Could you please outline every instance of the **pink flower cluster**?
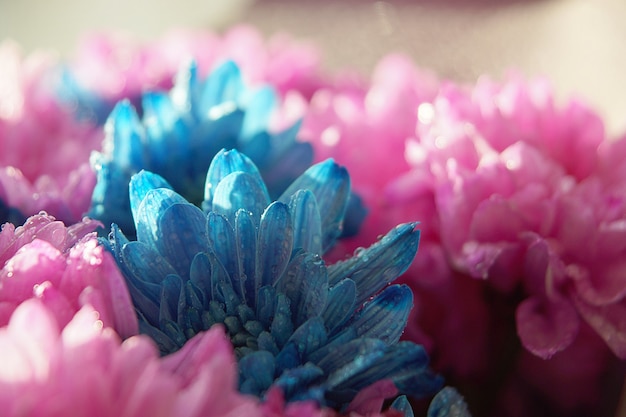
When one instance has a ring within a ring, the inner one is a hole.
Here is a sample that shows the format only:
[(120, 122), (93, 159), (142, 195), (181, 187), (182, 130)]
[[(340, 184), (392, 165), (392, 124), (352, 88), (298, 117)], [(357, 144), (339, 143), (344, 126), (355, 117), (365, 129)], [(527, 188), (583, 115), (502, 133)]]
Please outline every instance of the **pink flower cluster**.
[[(600, 118), (579, 101), (573, 100), (556, 105), (549, 84), (543, 80), (526, 81), (514, 74), (501, 84), (482, 78), (475, 86), (461, 86), (422, 74), (405, 60), (394, 56), (381, 61), (369, 85), (358, 91), (340, 86), (317, 91), (306, 110), (302, 137), (314, 143), (317, 159), (332, 156), (348, 167), (355, 188), (371, 211), (362, 233), (333, 255), (339, 257), (384, 231), (388, 224), (421, 220), (422, 238), (417, 259), (404, 278), (418, 298), (407, 336), (429, 347), (436, 366), (459, 384), (479, 381), (493, 382), (503, 367), (513, 368), (505, 381), (493, 387), (502, 391), (503, 408), (491, 410), (502, 415), (540, 415), (529, 405), (548, 400), (550, 413), (570, 413), (579, 408), (594, 411), (602, 400), (602, 382), (618, 359), (626, 359), (626, 227), (624, 141), (608, 141)], [(525, 349), (511, 356), (511, 349), (520, 344)]]

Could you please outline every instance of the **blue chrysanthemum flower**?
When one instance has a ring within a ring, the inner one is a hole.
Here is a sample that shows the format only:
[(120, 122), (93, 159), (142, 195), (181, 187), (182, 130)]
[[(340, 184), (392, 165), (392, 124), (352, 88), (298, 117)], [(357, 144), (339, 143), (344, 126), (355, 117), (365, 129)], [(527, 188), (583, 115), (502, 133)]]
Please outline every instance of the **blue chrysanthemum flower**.
[(276, 134), (268, 132), (269, 119), (276, 106), (275, 92), (267, 86), (254, 89), (245, 87), (238, 65), (230, 61), (218, 67), (204, 80), (198, 78), (195, 64), (191, 64), (177, 76), (174, 87), (169, 93), (159, 92), (146, 93), (142, 99), (142, 118), (128, 101), (119, 102), (112, 112), (105, 126), (106, 137), (102, 153), (95, 153), (91, 161), (97, 173), (97, 184), (93, 192), (91, 209), (88, 215), (107, 224), (116, 223), (130, 235), (135, 234), (128, 193), (128, 186), (131, 176), (143, 169), (156, 173), (166, 179), (174, 189), (192, 203), (199, 204), (203, 197), (205, 175), (212, 158), (221, 148), (235, 148), (247, 154), (257, 166), (267, 184), (270, 195), (276, 197), (312, 163), (312, 149), (310, 144), (296, 141), (299, 124)]
[(390, 285), (411, 263), (417, 251), (419, 235), (414, 223), (399, 225), (370, 247), (337, 264), (326, 266), (320, 256), (340, 235), (350, 190), (350, 181), (346, 170), (330, 160), (311, 167), (293, 182), (274, 203), (259, 171), (249, 158), (234, 150), (218, 152), (208, 171), (202, 209), (182, 198), (161, 176), (145, 171), (134, 176), (130, 185), (130, 200), (138, 241), (129, 241), (115, 224), (112, 229), (109, 244), (126, 278), (139, 318), (141, 331), (155, 339), (163, 355), (174, 352), (196, 334), (216, 324), (222, 324), (229, 334), (239, 362), (241, 391), (262, 397), (272, 387), (280, 387), (288, 401), (310, 399), (339, 409), (351, 401), (359, 390), (385, 378), (393, 381), (401, 393), (417, 397), (432, 394), (442, 386), (441, 378), (431, 373), (425, 349), (411, 342), (399, 341), (412, 306), (412, 292), (405, 285)]

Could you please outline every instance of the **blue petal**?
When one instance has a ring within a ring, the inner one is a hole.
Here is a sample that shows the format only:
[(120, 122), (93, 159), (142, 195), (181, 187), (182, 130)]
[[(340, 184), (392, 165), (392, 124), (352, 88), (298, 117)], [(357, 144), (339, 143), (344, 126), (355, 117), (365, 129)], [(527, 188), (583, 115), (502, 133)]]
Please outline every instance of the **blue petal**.
[(272, 87), (265, 86), (258, 89), (252, 93), (252, 97), (245, 102), (246, 113), (241, 133), (241, 138), (244, 144), (248, 141), (255, 137), (258, 133), (266, 131), (271, 114), (276, 107), (276, 95)]
[(236, 214), (235, 222), (236, 244), (236, 251), (239, 264), (239, 269), (244, 288), (243, 297), (251, 307), (255, 306), (256, 291), (255, 284), (256, 257), (257, 245), (256, 228), (251, 214), (244, 210), (239, 210)]
[[(205, 210), (212, 208), (215, 191), (219, 183), (223, 180), (230, 174), (237, 172), (245, 172), (257, 178), (262, 182), (260, 174), (255, 164), (245, 155), (235, 150), (228, 150), (222, 149), (214, 157), (208, 169), (206, 177), (204, 193), (204, 202)], [(267, 206), (270, 200), (269, 194), (265, 200)]]
[(167, 320), (167, 321), (176, 322), (178, 321), (181, 297), (184, 299), (184, 295), (182, 293), (182, 281), (180, 277), (176, 275), (169, 275), (163, 280), (161, 288), (160, 312), (159, 317), (160, 321)]
[(329, 282), (333, 285), (345, 278), (351, 278), (357, 284), (357, 303), (361, 304), (400, 275), (404, 273), (414, 258), (417, 251), (419, 239), (419, 231), (414, 230), (417, 223), (407, 223), (398, 226), (392, 230), (379, 241), (368, 248), (357, 250), (356, 255), (347, 260), (338, 262), (328, 268), (329, 276)]
[(115, 106), (108, 119), (105, 126), (105, 133), (106, 135), (104, 148), (105, 152), (111, 152), (108, 158), (114, 161), (118, 169), (122, 171), (131, 172), (141, 167), (146, 163), (147, 159), (144, 149), (146, 138), (144, 127), (141, 122), (134, 108), (128, 100), (123, 100)]
[(356, 306), (356, 284), (350, 279), (346, 278), (330, 289), (325, 309), (323, 315), (326, 325), (331, 334), (353, 314)]
[(256, 278), (256, 288), (268, 285), (272, 285), (278, 280), (285, 270), (287, 266), (291, 255), (293, 244), (293, 228), (288, 206), (279, 202), (275, 202), (269, 205), (261, 217), (259, 232), (255, 280)]
[(463, 398), (454, 388), (448, 387), (444, 387), (433, 399), (429, 407), (427, 417), (472, 417)]
[(307, 401), (311, 400), (320, 403), (323, 401), (324, 393), (323, 389), (311, 389), (311, 385), (318, 384), (322, 382), (324, 374), (320, 368), (310, 363), (308, 363), (293, 369), (289, 369), (283, 372), (274, 382), (274, 386), (280, 387), (286, 400), (291, 401)]
[(171, 186), (164, 178), (159, 175), (148, 171), (142, 170), (131, 177), (129, 185), (130, 206), (133, 216), (137, 216), (140, 203), (142, 202), (148, 192), (153, 189), (162, 188), (173, 190)]
[(315, 195), (321, 215), (323, 238), (322, 247), (324, 251), (329, 249), (342, 232), (342, 224), (347, 206), (350, 189), (350, 179), (347, 170), (330, 159), (324, 162), (316, 164), (305, 171), (301, 176), (297, 178), (281, 196), (278, 201), (289, 202), (291, 196), (301, 189), (309, 190)]
[(298, 353), (301, 358), (306, 358), (308, 354), (317, 350), (327, 343), (328, 337), (323, 321), (320, 317), (313, 317), (298, 327), (288, 339), (288, 343), (293, 343), (297, 349)]
[[(402, 392), (416, 396), (422, 396), (430, 394), (439, 389), (441, 380), (434, 381), (432, 386), (417, 385), (411, 386), (402, 382), (407, 381), (410, 376), (415, 383), (427, 370), (428, 358), (423, 348), (410, 342), (400, 342), (398, 345), (381, 347), (369, 346), (361, 355), (355, 354), (356, 359), (352, 365), (358, 371), (350, 373), (348, 377), (341, 380), (340, 384), (336, 384), (336, 389), (344, 389), (349, 387), (358, 390), (382, 379), (391, 379)], [(370, 358), (370, 354), (374, 360), (368, 361), (367, 366), (361, 366), (361, 359)], [(371, 355), (371, 352), (377, 352), (377, 355)], [(369, 339), (356, 339), (360, 341)], [(381, 341), (373, 339), (384, 345)]]
[(413, 294), (407, 285), (394, 285), (387, 288), (379, 294), (371, 301), (366, 304), (359, 314), (351, 324), (356, 330), (359, 336), (379, 339), (390, 345), (397, 343), (405, 328), (408, 318), (408, 316), (413, 304)]
[(162, 282), (169, 274), (177, 274), (173, 267), (153, 248), (141, 242), (135, 241), (127, 243), (123, 246), (120, 253), (121, 257), (120, 259), (124, 266), (130, 280), (138, 289), (145, 292), (156, 300), (158, 295), (160, 286)]
[(379, 361), (384, 356), (386, 348), (384, 343), (375, 339), (357, 339), (338, 347), (324, 359), (317, 363), (329, 375), (326, 381), (326, 385), (331, 389), (341, 389), (352, 385), (350, 380), (359, 375), (367, 371), (371, 366)]
[(414, 417), (414, 413), (410, 403), (405, 395), (403, 395), (396, 398), (391, 405), (390, 408), (401, 412), (404, 417)]
[(213, 199), (212, 210), (225, 216), (231, 224), (235, 224), (235, 215), (238, 210), (243, 209), (252, 213), (252, 218), (256, 220), (260, 218), (261, 214), (270, 202), (267, 190), (261, 178), (244, 172), (236, 172), (226, 176), (216, 187)]
[(244, 89), (241, 73), (239, 67), (232, 61), (227, 61), (213, 70), (203, 85), (199, 106), (203, 111), (208, 112), (213, 108), (226, 102), (231, 102), (236, 103), (241, 93)]
[(208, 251), (208, 241), (205, 228), (206, 220), (204, 213), (196, 207), (188, 203), (179, 203), (171, 206), (164, 211), (159, 220), (159, 226), (157, 232), (156, 248), (168, 261), (174, 268), (181, 277), (188, 279), (191, 265), (192, 262), (197, 253)]
[(291, 198), (289, 205), (294, 227), (294, 248), (301, 248), (308, 252), (318, 254), (322, 254), (322, 227), (320, 213), (315, 196), (308, 190), (298, 190)]
[(176, 204), (189, 204), (184, 198), (175, 192), (168, 189), (161, 188), (148, 191), (140, 204), (134, 217), (137, 234), (137, 240), (141, 241), (155, 248), (159, 238), (159, 223), (161, 215), (170, 207)]
[(294, 324), (298, 326), (310, 318), (320, 315), (326, 305), (328, 294), (328, 282), (326, 273), (326, 269), (322, 260), (316, 255), (305, 252), (301, 252), (292, 258), (285, 272), (275, 285), (278, 292), (285, 294), (291, 303), (292, 316), (294, 319)]
[(275, 298), (276, 302), (274, 311), (275, 313), (270, 328), (270, 332), (276, 343), (279, 348), (282, 348), (286, 343), (293, 333), (294, 329), (293, 323), (291, 319), (290, 300), (281, 294), (277, 294)]
[(258, 395), (267, 390), (274, 381), (275, 369), (275, 361), (274, 357), (270, 352), (264, 351), (256, 351), (240, 359), (238, 363), (240, 375), (240, 391), (243, 393)]
[(206, 228), (208, 237), (209, 247), (224, 267), (230, 278), (233, 288), (240, 298), (243, 298), (245, 293), (241, 276), (237, 254), (237, 245), (235, 233), (232, 226), (225, 217), (214, 212), (210, 212), (207, 217)]

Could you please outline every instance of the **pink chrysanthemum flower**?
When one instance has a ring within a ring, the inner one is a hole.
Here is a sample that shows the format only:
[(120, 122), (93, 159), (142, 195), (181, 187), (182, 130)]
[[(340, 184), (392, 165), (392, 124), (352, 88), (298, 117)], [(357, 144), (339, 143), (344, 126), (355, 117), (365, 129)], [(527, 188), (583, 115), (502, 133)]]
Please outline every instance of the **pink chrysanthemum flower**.
[(36, 297), (54, 314), (60, 328), (66, 325), (77, 311), (87, 304), (97, 311), (103, 325), (114, 328), (123, 338), (138, 333), (138, 324), (126, 285), (111, 254), (98, 244), (94, 231), (101, 223), (87, 219), (68, 227), (43, 212), (29, 218), (23, 226), (16, 227), (9, 222), (4, 225), (0, 234), (0, 320), (0, 326), (6, 325), (14, 310), (23, 302)]
[(207, 417), (216, 416), (263, 416), (255, 400), (241, 395), (236, 390), (236, 369), (232, 348), (221, 328), (217, 327), (194, 338), (178, 352), (165, 358), (160, 358), (153, 342), (144, 336), (134, 336), (122, 342), (115, 332), (103, 325), (100, 315), (89, 306), (82, 307), (64, 328), (56, 321), (56, 313), (51, 311), (39, 300), (27, 300), (16, 309), (6, 327), (0, 328), (0, 354), (4, 360), (0, 371), (0, 403), (5, 416), (163, 416)]
[[(422, 236), (419, 255), (404, 279), (416, 292), (417, 302), (407, 336), (430, 347), (435, 367), (450, 375), (452, 383), (485, 378), (494, 383), (490, 395), (492, 405), (475, 412), (500, 410), (506, 414), (514, 409), (514, 399), (542, 405), (550, 413), (568, 413), (583, 405), (587, 411), (598, 407), (602, 380), (615, 357), (625, 359), (626, 282), (622, 271), (626, 256), (622, 226), (626, 218), (623, 202), (623, 178), (614, 171), (625, 168), (615, 150), (608, 150), (604, 159), (601, 148), (608, 146), (601, 119), (581, 103), (573, 100), (557, 107), (546, 81), (525, 82), (515, 75), (502, 85), (483, 78), (471, 89), (445, 82), (438, 84), (408, 70), (411, 64), (385, 60), (364, 93), (349, 96), (333, 91), (321, 103), (313, 97), (304, 124), (305, 138), (313, 142), (319, 157), (331, 156), (349, 168), (356, 192), (360, 192), (372, 212), (362, 234), (343, 248), (353, 249), (384, 230), (386, 223), (421, 220)], [(593, 355), (594, 360), (565, 373), (562, 364), (565, 359)], [(367, 111), (380, 86), (385, 87), (379, 118)], [(508, 393), (509, 403), (494, 409), (495, 389)], [(494, 371), (513, 365), (514, 369), (503, 381)], [(519, 343), (527, 350), (520, 354), (509, 349)]]
[(67, 222), (79, 221), (89, 206), (91, 193), (95, 184), (95, 175), (89, 170), (88, 161), (90, 152), (100, 146), (102, 134), (92, 126), (77, 121), (69, 109), (60, 104), (55, 95), (55, 87), (57, 72), (57, 61), (53, 56), (42, 53), (35, 53), (23, 59), (17, 46), (11, 42), (0, 43), (0, 143), (0, 201), (3, 205), (19, 210), (24, 217), (44, 210)]

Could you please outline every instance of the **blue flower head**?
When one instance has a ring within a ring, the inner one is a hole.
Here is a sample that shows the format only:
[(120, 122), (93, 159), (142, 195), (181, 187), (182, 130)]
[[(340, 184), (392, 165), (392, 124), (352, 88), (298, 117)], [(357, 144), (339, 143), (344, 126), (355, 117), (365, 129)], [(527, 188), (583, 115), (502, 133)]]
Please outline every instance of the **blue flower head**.
[(241, 391), (262, 397), (272, 387), (280, 387), (288, 401), (308, 399), (340, 409), (352, 400), (357, 392), (377, 381), (390, 378), (401, 393), (419, 397), (437, 392), (442, 380), (429, 371), (427, 354), (422, 347), (411, 342), (399, 341), (412, 306), (412, 293), (407, 286), (389, 284), (406, 270), (416, 254), (419, 237), (415, 222), (399, 225), (370, 247), (337, 264), (326, 266), (320, 256), (340, 236), (350, 190), (350, 181), (346, 170), (330, 160), (313, 166), (296, 179), (274, 203), (256, 165), (240, 152), (219, 151), (208, 170), (201, 209), (176, 193), (162, 177), (144, 170), (133, 177), (130, 186), (130, 202), (138, 240), (130, 242), (114, 224), (109, 244), (127, 281), (139, 318), (141, 331), (155, 339), (163, 355), (174, 352), (196, 334), (216, 324), (222, 324), (230, 336), (239, 363)]
[(245, 86), (239, 68), (235, 63), (228, 61), (216, 69), (205, 79), (199, 79), (196, 67), (193, 63), (178, 74), (173, 88), (169, 93), (150, 92), (143, 95), (141, 119), (129, 101), (119, 102), (113, 110), (105, 126), (106, 135), (102, 153), (94, 153), (92, 163), (97, 174), (97, 184), (93, 192), (91, 209), (88, 215), (106, 224), (117, 223), (129, 235), (134, 235), (134, 224), (130, 208), (128, 186), (132, 175), (144, 169), (160, 175), (179, 193), (192, 203), (198, 204), (202, 201), (206, 173), (212, 158), (221, 148), (236, 148), (247, 154), (255, 163), (267, 184), (269, 194), (276, 197), (313, 162), (311, 144), (295, 141), (299, 124), (276, 134), (268, 133), (269, 118), (276, 105), (275, 93), (268, 87), (250, 89)]

